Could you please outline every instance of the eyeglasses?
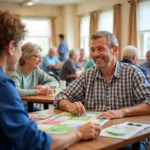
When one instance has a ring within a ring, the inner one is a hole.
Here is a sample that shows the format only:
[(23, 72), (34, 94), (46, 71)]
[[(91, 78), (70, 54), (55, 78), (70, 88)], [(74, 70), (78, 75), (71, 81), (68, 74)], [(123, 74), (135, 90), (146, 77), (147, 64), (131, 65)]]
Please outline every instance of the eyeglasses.
[(42, 59), (42, 56), (32, 55), (33, 56), (39, 59)]

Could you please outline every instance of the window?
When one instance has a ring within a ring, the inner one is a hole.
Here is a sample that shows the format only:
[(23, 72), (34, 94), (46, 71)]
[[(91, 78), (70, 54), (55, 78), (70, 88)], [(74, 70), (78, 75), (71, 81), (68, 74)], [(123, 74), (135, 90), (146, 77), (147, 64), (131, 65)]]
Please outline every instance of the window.
[(140, 51), (139, 52), (139, 58), (141, 59), (145, 59), (146, 51), (150, 49), (150, 18), (149, 20), (150, 12), (150, 1), (144, 1), (142, 2), (143, 1), (139, 2), (138, 7), (138, 24), (137, 22), (138, 28), (138, 47)]
[(27, 34), (25, 38), (24, 43), (29, 42), (35, 43), (35, 44), (39, 45), (42, 49), (42, 55), (46, 55), (48, 52), (50, 44), (51, 30), (51, 25), (49, 19), (50, 18), (35, 18), (23, 17), (22, 19), (23, 23), (25, 23), (26, 24)]
[(108, 11), (104, 11), (100, 12), (99, 18), (98, 29), (100, 31), (104, 30), (102, 31), (108, 31), (112, 33), (113, 33), (113, 10), (106, 10)]
[(87, 16), (83, 16), (81, 20), (80, 30), (81, 28), (80, 37), (80, 47), (84, 49), (85, 51), (85, 56), (88, 57), (89, 57), (89, 38), (90, 34), (89, 36), (90, 32), (90, 17), (88, 14)]

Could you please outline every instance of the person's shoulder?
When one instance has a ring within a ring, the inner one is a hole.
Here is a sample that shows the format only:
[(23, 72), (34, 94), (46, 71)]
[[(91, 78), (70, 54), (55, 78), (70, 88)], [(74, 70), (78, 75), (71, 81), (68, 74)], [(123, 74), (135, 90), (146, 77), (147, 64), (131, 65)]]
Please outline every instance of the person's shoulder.
[(95, 74), (97, 72), (98, 68), (95, 66), (90, 68), (89, 68), (85, 70), (84, 70), (83, 74), (88, 75)]
[(14, 85), (15, 85), (12, 79), (8, 76), (4, 75), (0, 75), (0, 85), (6, 85), (8, 82)]
[(21, 77), (23, 74), (22, 69), (21, 71), (20, 66), (19, 68), (18, 66), (16, 71), (12, 71), (6, 72), (6, 76), (7, 75), (10, 77)]
[(119, 62), (119, 67), (124, 70), (135, 70), (139, 68), (135, 65), (134, 65), (127, 63)]
[(39, 68), (35, 70), (34, 69), (34, 74), (37, 75), (48, 75), (45, 71)]
[(142, 67), (145, 67), (147, 64), (146, 60), (145, 62), (143, 62), (138, 66)]
[(69, 59), (65, 61), (64, 64), (65, 65), (72, 64), (72, 61)]
[(46, 60), (50, 59), (48, 55), (44, 55), (46, 56), (43, 56), (43, 61), (48, 61)]
[(143, 74), (141, 70), (138, 66), (129, 64), (127, 63), (118, 63), (120, 64), (120, 68), (122, 73), (125, 73), (129, 75), (129, 74), (133, 74), (131, 75), (135, 74), (138, 75), (136, 74), (140, 74), (140, 76)]

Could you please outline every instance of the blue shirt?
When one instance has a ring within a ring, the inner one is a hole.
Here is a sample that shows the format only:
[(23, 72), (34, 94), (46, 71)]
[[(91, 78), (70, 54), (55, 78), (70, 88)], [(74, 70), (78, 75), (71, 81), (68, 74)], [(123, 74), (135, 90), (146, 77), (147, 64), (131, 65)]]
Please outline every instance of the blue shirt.
[(64, 61), (68, 59), (68, 48), (67, 43), (63, 40), (64, 41), (60, 41), (62, 42), (60, 43), (58, 48), (59, 58), (60, 61)]
[(52, 143), (52, 137), (48, 135), (44, 132), (39, 130), (35, 122), (29, 119), (29, 117), (26, 111), (25, 110), (24, 106), (16, 89), (13, 80), (6, 76), (5, 75), (1, 67), (0, 68), (0, 149), (3, 150), (49, 150)]
[(139, 66), (143, 68), (148, 72), (146, 73), (150, 74), (150, 64), (146, 62), (143, 63)]
[(47, 66), (50, 65), (59, 64), (60, 62), (60, 60), (55, 56), (51, 57), (48, 55), (46, 55), (43, 59), (43, 60), (40, 67), (41, 67), (41, 69), (47, 72), (52, 71), (54, 70), (50, 68)]

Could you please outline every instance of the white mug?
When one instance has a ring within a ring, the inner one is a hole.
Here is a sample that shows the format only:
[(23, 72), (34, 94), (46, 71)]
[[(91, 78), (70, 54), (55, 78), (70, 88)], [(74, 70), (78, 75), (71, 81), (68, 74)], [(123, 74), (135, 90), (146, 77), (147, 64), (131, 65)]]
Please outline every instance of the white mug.
[(60, 80), (60, 87), (61, 89), (65, 89), (66, 87), (66, 81), (64, 80)]

